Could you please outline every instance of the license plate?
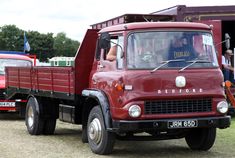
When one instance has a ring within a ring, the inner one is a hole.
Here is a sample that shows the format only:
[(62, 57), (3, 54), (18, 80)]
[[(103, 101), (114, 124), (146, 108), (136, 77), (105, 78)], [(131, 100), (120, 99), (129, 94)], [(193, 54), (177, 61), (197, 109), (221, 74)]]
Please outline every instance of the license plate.
[(198, 125), (198, 121), (196, 120), (177, 120), (173, 121), (168, 121), (168, 127), (169, 129), (178, 128), (190, 128), (197, 127)]
[(0, 107), (15, 107), (15, 102), (0, 102)]

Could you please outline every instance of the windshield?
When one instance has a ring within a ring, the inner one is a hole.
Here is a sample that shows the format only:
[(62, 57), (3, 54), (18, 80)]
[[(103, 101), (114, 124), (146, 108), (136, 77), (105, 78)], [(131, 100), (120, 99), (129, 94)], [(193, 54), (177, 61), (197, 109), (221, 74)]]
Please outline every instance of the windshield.
[[(164, 32), (154, 31), (149, 32), (137, 32), (133, 33), (128, 36), (127, 51), (127, 65), (128, 69), (163, 69), (182, 68), (188, 65), (190, 61), (195, 60), (202, 60), (208, 62), (196, 62), (189, 67), (192, 68), (204, 68), (217, 67), (218, 65), (215, 50), (213, 43), (212, 35), (208, 32), (190, 31), (168, 31)], [(170, 61), (172, 62), (165, 62)]]
[(0, 75), (4, 75), (5, 73), (5, 67), (8, 66), (18, 66), (16, 67), (25, 66), (32, 66), (32, 62), (30, 61), (25, 60), (9, 59), (0, 59)]

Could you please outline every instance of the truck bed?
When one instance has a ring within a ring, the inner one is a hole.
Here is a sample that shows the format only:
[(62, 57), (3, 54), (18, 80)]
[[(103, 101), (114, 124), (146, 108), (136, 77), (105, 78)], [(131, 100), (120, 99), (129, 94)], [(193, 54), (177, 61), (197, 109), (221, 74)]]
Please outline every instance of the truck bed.
[(7, 67), (6, 70), (6, 78), (7, 98), (11, 98), (18, 94), (18, 93), (23, 94), (31, 94), (35, 95), (51, 97), (55, 98), (70, 99), (68, 100), (74, 99), (75, 88), (74, 87), (75, 83), (74, 82), (74, 72), (73, 67), (18, 67)]

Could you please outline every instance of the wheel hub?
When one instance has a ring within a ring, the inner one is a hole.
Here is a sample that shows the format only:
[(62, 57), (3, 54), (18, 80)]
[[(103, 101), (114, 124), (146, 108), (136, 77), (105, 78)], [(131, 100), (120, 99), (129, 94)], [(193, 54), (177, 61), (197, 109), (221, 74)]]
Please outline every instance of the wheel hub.
[(89, 126), (88, 131), (89, 138), (97, 144), (101, 141), (102, 132), (101, 131), (101, 124), (98, 118), (94, 118), (96, 119), (93, 119)]
[(33, 110), (31, 105), (28, 110), (27, 117), (28, 115), (27, 120), (28, 124), (30, 128), (33, 126), (34, 122), (34, 115)]

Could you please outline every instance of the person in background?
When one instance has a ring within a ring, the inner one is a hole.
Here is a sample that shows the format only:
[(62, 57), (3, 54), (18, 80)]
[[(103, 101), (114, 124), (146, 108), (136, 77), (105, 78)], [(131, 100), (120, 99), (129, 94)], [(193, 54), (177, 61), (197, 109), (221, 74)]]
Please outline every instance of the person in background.
[(228, 80), (232, 82), (233, 84), (234, 82), (234, 69), (231, 65), (231, 57), (233, 54), (232, 50), (228, 49), (229, 50), (226, 50), (224, 55), (222, 57), (222, 69), (224, 77), (225, 82), (227, 80)]

